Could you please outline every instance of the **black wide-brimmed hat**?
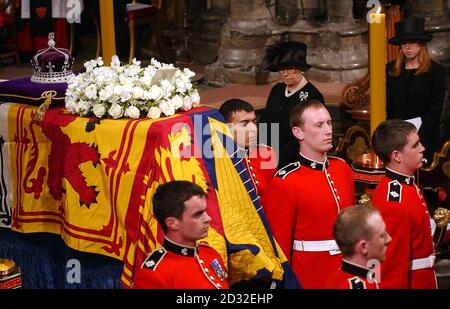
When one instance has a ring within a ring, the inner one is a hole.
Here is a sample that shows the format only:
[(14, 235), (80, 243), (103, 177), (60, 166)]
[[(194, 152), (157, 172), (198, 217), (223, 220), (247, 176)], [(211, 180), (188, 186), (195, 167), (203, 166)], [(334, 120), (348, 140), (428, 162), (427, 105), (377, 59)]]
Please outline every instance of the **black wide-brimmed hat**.
[(393, 45), (399, 45), (405, 42), (412, 41), (416, 41), (425, 43), (431, 40), (432, 36), (424, 31), (424, 18), (412, 17), (408, 17), (407, 19), (399, 21), (400, 22), (395, 23), (395, 31), (396, 35), (393, 38), (389, 39), (389, 43)]
[(291, 68), (297, 68), (303, 71), (310, 69), (311, 67), (306, 61), (306, 54), (307, 48), (306, 44), (299, 42), (293, 41), (279, 42), (266, 46), (264, 56), (264, 63), (266, 64), (266, 68), (270, 71), (275, 72), (282, 69)]

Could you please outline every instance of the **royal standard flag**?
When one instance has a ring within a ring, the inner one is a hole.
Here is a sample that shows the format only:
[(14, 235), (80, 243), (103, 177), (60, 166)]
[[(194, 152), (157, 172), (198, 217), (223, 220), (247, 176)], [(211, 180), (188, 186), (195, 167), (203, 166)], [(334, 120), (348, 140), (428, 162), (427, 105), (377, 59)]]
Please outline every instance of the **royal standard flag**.
[(92, 119), (69, 114), (62, 107), (48, 110), (42, 123), (31, 121), (37, 108), (18, 104), (4, 104), (0, 107), (1, 117), (5, 120), (0, 126), (0, 134), (5, 142), (2, 148), (3, 159), (9, 162), (10, 187), (12, 218), (11, 228), (22, 233), (47, 232), (60, 234), (68, 246), (78, 250), (106, 255), (124, 261), (122, 283), (128, 287), (132, 285), (134, 271), (151, 251), (160, 246), (164, 234), (153, 217), (152, 197), (158, 185), (173, 180), (188, 180), (197, 183), (208, 193), (208, 212), (212, 219), (210, 231), (206, 240), (222, 255), (229, 271), (230, 285), (261, 279), (280, 283), (285, 275), (291, 276), (286, 260), (271, 234), (249, 175), (235, 149), (231, 134), (217, 111), (204, 108), (197, 108), (184, 113), (156, 120), (144, 119)]

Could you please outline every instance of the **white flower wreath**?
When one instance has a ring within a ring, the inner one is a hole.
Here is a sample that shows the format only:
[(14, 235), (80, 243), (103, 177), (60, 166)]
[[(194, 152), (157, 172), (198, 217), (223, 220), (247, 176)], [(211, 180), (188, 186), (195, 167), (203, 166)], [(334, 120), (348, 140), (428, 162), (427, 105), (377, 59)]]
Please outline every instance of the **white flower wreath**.
[(104, 65), (103, 59), (100, 57), (95, 60), (87, 61), (84, 65), (86, 72), (71, 77), (68, 81), (65, 100), (66, 109), (73, 114), (84, 116), (94, 115), (99, 118), (109, 116), (115, 119), (126, 117), (135, 119), (144, 116), (154, 119), (163, 116), (170, 116), (181, 110), (188, 110), (199, 105), (200, 101), (199, 93), (193, 86), (190, 79), (196, 74), (187, 68), (181, 70), (170, 64), (161, 63), (152, 58), (149, 66), (141, 68), (140, 61), (133, 59), (132, 64), (121, 65), (118, 57), (113, 55), (110, 67)]

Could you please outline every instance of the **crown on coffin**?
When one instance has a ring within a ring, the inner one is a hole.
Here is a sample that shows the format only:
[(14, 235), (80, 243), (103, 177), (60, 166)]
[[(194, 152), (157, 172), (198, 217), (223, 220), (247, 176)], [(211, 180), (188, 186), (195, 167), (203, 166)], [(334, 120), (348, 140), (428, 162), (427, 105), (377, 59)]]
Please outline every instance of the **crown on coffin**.
[(48, 38), (48, 48), (40, 50), (32, 57), (31, 62), (34, 72), (30, 80), (37, 83), (57, 83), (66, 82), (72, 74), (73, 59), (70, 53), (67, 49), (57, 48), (55, 46), (54, 33), (50, 32)]

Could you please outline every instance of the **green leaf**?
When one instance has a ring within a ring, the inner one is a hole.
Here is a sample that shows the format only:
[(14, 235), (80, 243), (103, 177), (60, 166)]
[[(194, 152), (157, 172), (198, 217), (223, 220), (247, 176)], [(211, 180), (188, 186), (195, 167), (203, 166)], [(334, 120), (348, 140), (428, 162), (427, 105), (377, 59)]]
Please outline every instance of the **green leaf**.
[(90, 132), (94, 130), (95, 130), (95, 122), (89, 121), (88, 121), (86, 125), (86, 129), (85, 130), (86, 132)]

